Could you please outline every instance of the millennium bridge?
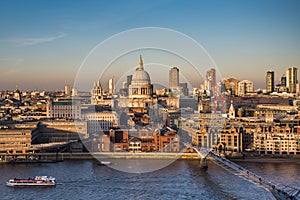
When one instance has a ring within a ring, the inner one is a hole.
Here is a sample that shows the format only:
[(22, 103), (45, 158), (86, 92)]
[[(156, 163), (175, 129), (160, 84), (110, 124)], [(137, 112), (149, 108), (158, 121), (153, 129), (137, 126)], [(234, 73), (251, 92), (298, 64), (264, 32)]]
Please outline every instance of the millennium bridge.
[(289, 199), (292, 200), (296, 200), (300, 199), (300, 189), (296, 187), (293, 187), (286, 185), (277, 184), (262, 177), (225, 158), (218, 155), (213, 151), (212, 151), (208, 148), (203, 148), (192, 146), (188, 147), (191, 148), (195, 150), (201, 157), (200, 164), (200, 168), (203, 169), (207, 169), (208, 165), (207, 164), (207, 158), (209, 157), (212, 162), (229, 172), (240, 177), (241, 178), (255, 184), (259, 184), (261, 186), (266, 190), (272, 193), (275, 198), (279, 200), (285, 200)]

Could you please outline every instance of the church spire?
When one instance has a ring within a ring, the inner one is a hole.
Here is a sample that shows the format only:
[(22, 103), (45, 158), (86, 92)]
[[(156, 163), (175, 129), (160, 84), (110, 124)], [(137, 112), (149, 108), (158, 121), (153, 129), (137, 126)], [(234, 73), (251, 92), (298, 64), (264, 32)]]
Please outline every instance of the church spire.
[(138, 70), (139, 69), (143, 69), (143, 64), (142, 55), (140, 55), (139, 64)]
[(228, 114), (230, 119), (234, 119), (235, 117), (235, 109), (233, 105), (233, 101), (231, 99), (231, 104), (229, 109), (229, 113)]

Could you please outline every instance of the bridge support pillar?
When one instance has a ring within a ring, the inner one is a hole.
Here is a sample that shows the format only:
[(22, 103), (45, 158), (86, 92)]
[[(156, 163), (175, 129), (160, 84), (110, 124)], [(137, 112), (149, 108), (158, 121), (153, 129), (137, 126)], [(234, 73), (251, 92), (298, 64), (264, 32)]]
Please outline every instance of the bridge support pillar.
[(199, 167), (201, 168), (199, 169), (203, 169), (206, 170), (208, 167), (207, 161), (206, 157), (202, 158), (201, 158)]

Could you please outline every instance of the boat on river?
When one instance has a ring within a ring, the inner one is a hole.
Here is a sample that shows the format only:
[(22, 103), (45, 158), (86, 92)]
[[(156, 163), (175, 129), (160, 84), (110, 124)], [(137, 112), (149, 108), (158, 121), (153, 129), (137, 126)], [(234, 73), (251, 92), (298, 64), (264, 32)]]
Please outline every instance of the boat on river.
[(51, 177), (45, 176), (36, 176), (35, 178), (21, 179), (13, 178), (15, 179), (9, 179), (6, 183), (6, 185), (11, 187), (18, 186), (54, 186), (56, 185), (55, 178), (50, 176)]
[(101, 166), (110, 165), (112, 163), (109, 161), (101, 161), (97, 164)]

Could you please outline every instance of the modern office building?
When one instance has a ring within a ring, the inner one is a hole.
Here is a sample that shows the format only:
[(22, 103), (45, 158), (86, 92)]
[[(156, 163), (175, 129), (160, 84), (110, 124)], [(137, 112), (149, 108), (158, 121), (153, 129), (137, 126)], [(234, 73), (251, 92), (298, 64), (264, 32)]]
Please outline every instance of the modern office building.
[(271, 93), (274, 92), (274, 71), (268, 71), (266, 75), (266, 91), (267, 93)]
[(33, 136), (33, 142), (36, 143), (40, 143), (59, 142), (66, 142), (74, 140), (85, 139), (88, 137), (87, 130), (87, 123), (84, 121), (77, 121), (75, 122), (71, 120), (46, 120), (48, 121), (43, 121), (39, 123), (38, 132), (34, 138)]
[(187, 83), (179, 83), (180, 89), (181, 89), (181, 93), (182, 95), (180, 96), (188, 96), (189, 94), (188, 95), (189, 92)]
[(224, 85), (227, 92), (231, 95), (237, 95), (238, 93), (238, 86), (239, 80), (235, 78), (224, 78), (222, 81)]
[(243, 80), (239, 82), (238, 85), (238, 96), (243, 96), (247, 94), (249, 92), (253, 92), (253, 82), (249, 80)]
[(297, 77), (297, 68), (295, 67), (289, 67), (288, 69), (287, 67), (286, 74), (286, 86), (288, 90), (288, 92), (292, 93), (296, 93)]
[(30, 150), (31, 143), (32, 139), (32, 132), (34, 132), (37, 126), (36, 122), (31, 124), (14, 124), (7, 126), (2, 126), (0, 130), (0, 152), (3, 153), (25, 153)]
[(108, 80), (108, 94), (110, 95), (114, 94), (115, 90), (114, 79), (112, 78)]
[(280, 80), (280, 84), (284, 86), (286, 86), (286, 74), (283, 74)]
[(70, 87), (71, 86), (67, 85), (65, 87), (65, 96), (69, 97), (70, 95), (71, 97), (71, 92)]
[(103, 131), (106, 131), (112, 129), (110, 128), (114, 128), (118, 127), (118, 118), (116, 113), (114, 112), (105, 111), (103, 112), (99, 112), (89, 113), (84, 116), (84, 118), (87, 122), (87, 131), (89, 135), (103, 133)]
[(76, 88), (72, 88), (72, 97), (78, 96), (78, 90)]
[(173, 88), (178, 88), (179, 86), (179, 69), (176, 67), (174, 67), (170, 69), (169, 74), (169, 86), (170, 90), (175, 89)]
[(216, 85), (216, 70), (213, 68), (211, 68), (211, 69), (207, 71), (206, 76), (205, 82), (205, 86), (204, 86), (206, 90), (214, 90)]

